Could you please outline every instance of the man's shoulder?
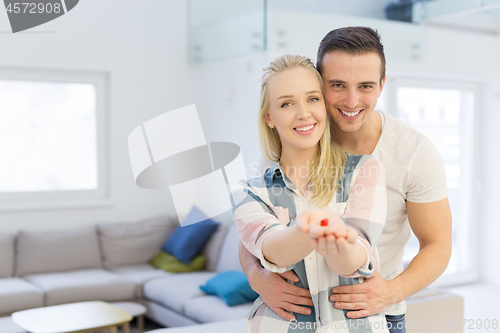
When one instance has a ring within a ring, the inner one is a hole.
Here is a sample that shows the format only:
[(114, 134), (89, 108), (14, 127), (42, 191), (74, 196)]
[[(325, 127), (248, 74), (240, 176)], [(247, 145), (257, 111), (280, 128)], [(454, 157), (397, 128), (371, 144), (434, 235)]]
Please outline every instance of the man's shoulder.
[(401, 120), (391, 115), (386, 113), (380, 112), (382, 118), (384, 116), (384, 124), (382, 132), (382, 135), (386, 134), (391, 136), (396, 135), (400, 136), (401, 135), (413, 137), (419, 139), (426, 139), (427, 137), (423, 134), (414, 128), (407, 124)]
[(381, 114), (384, 119), (384, 124), (382, 133), (373, 155), (379, 158), (383, 163), (387, 170), (396, 165), (399, 169), (411, 168), (411, 165), (417, 160), (426, 160), (431, 161), (434, 165), (440, 157), (434, 145), (428, 137), (397, 118), (387, 114)]
[(381, 117), (384, 117), (384, 123), (381, 136), (380, 136), (378, 148), (384, 150), (388, 149), (396, 151), (403, 150), (408, 151), (408, 150), (412, 151), (416, 150), (421, 146), (427, 146), (432, 144), (428, 137), (401, 120), (389, 114), (381, 113)]

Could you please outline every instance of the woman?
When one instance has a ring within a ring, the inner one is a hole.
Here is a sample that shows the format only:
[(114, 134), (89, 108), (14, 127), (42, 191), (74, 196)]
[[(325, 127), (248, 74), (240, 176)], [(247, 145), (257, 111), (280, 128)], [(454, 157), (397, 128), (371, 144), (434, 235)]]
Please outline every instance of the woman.
[(386, 213), (385, 175), (379, 161), (368, 155), (346, 155), (341, 149), (330, 144), (329, 126), (321, 77), (310, 60), (302, 56), (286, 55), (277, 59), (266, 68), (262, 81), (259, 121), (260, 144), (265, 157), (276, 162), (262, 176), (241, 182), (232, 191), (235, 204), (234, 216), (240, 238), (249, 251), (259, 258), (264, 267), (274, 272), (283, 272), (292, 268), (301, 280), (295, 284), (309, 289), (314, 304), (309, 315), (295, 314), (296, 322), (288, 322), (276, 314), (258, 298), (255, 303), (249, 316), (246, 332), (388, 332), (384, 316), (376, 316), (355, 320), (347, 318), (342, 310), (335, 309), (328, 300), (332, 288), (339, 285), (360, 283), (378, 267), (378, 256), (375, 245), (382, 231)]

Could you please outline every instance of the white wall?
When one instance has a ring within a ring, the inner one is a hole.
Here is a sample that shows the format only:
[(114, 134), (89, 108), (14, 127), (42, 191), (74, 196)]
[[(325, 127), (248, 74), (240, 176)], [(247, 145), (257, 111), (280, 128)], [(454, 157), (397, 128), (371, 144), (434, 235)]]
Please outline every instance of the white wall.
[[(127, 141), (129, 133), (143, 122), (165, 112), (194, 103), (191, 70), (187, 62), (187, 1), (167, 0), (138, 1), (134, 0), (84, 0), (64, 16), (28, 31), (15, 34), (7, 33), (10, 29), (6, 12), (0, 9), (0, 67), (7, 68), (14, 67), (25, 68), (109, 72), (110, 81), (109, 139), (111, 207), (36, 211), (0, 212), (0, 232), (22, 228), (37, 229), (64, 228), (104, 221), (126, 221), (173, 212), (168, 192), (164, 190), (146, 190), (135, 186), (129, 160)], [(2, 157), (1, 163), (15, 163), (15, 157)]]
[(478, 239), (479, 262), (481, 266), (480, 276), (481, 280), (500, 287), (500, 282), (498, 278), (500, 275), (499, 259), (500, 247), (499, 237), (500, 233), (500, 215), (498, 210), (500, 199), (500, 174), (499, 170), (500, 162), (500, 150), (499, 146), (500, 138), (500, 133), (499, 129), (500, 121), (500, 83), (497, 81), (484, 85), (484, 103), (480, 115), (478, 127), (480, 128), (479, 134), (479, 138), (481, 145), (478, 149), (479, 151), (478, 170), (481, 180), (477, 185), (478, 189), (478, 214), (476, 222), (479, 228)]
[(259, 104), (260, 88), (260, 78), (262, 74), (262, 70), (268, 63), (267, 54), (263, 53), (244, 56), (223, 61), (216, 61), (192, 67), (195, 72), (196, 104), (204, 129), (207, 141), (227, 141), (237, 143), (241, 148), (248, 175), (256, 174), (252, 170), (252, 163), (259, 161), (261, 156), (257, 134), (257, 116)]

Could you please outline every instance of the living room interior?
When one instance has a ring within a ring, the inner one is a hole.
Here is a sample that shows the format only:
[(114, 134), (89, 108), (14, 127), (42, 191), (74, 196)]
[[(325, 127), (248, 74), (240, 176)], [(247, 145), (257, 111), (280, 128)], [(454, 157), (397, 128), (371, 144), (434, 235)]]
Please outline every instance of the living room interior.
[[(500, 139), (500, 78), (500, 1), (435, 0), (431, 1), (374, 0), (332, 1), (247, 0), (236, 3), (228, 0), (155, 0), (144, 2), (128, 0), (85, 0), (60, 18), (21, 33), (11, 33), (7, 13), (0, 10), (0, 97), (0, 135), (1, 169), (6, 181), (0, 181), (0, 251), (14, 251), (11, 259), (0, 260), (0, 310), (2, 301), (2, 279), (18, 279), (43, 284), (41, 274), (77, 270), (102, 269), (109, 279), (110, 301), (147, 299), (146, 328), (190, 326), (215, 321), (212, 314), (191, 316), (207, 303), (191, 304), (191, 310), (167, 299), (174, 294), (161, 294), (163, 279), (191, 285), (192, 296), (201, 297), (200, 284), (227, 271), (239, 270), (230, 213), (215, 218), (220, 224), (190, 258), (204, 254), (204, 272), (191, 282), (174, 273), (161, 274), (144, 268), (158, 253), (174, 230), (189, 214), (177, 215), (170, 188), (147, 189), (136, 185), (129, 152), (129, 134), (141, 124), (173, 110), (195, 104), (206, 142), (229, 142), (240, 146), (248, 176), (253, 174), (261, 157), (257, 134), (257, 117), (262, 69), (278, 55), (286, 53), (304, 54), (315, 60), (318, 43), (328, 31), (346, 25), (367, 25), (380, 31), (387, 58), (387, 82), (377, 108), (398, 117), (430, 137), (445, 161), (453, 220), (453, 254), (446, 272), (428, 290), (425, 306), (443, 306), (435, 289), (453, 301), (457, 295), (463, 300), (463, 322), (449, 332), (491, 332), (486, 323), (500, 320), (500, 313), (494, 303), (500, 296), (498, 257), (500, 229), (496, 209), (500, 179), (496, 166), (500, 162), (496, 144)], [(45, 90), (43, 106), (18, 106), (8, 82), (30, 82), (81, 85), (82, 90), (61, 99), (61, 90)], [(36, 307), (76, 302), (62, 290), (60, 294), (38, 293)], [(61, 110), (76, 97), (77, 119), (51, 112), (47, 122), (41, 113), (53, 106)], [(73, 263), (58, 252), (41, 263), (29, 256), (44, 248), (47, 256), (58, 247), (79, 258)], [(418, 252), (418, 242), (412, 237), (404, 253), (407, 262)], [(245, 318), (247, 303), (230, 307), (234, 318)], [(3, 326), (0, 318), (0, 332), (18, 333), (10, 321)], [(13, 311), (27, 310), (35, 305), (9, 311), (8, 303), (0, 317), (9, 319)], [(134, 266), (133, 277), (141, 280), (126, 284), (127, 267)], [(9, 114), (9, 107), (18, 107), (25, 112), (16, 118)], [(92, 113), (86, 118), (81, 115), (87, 104)], [(55, 241), (40, 236), (54, 232)], [(134, 245), (143, 250), (135, 258)], [(21, 123), (15, 127), (8, 122), (14, 119)], [(110, 272), (123, 276), (115, 281)], [(68, 128), (59, 133), (58, 123)], [(35, 128), (37, 122), (46, 129)]]

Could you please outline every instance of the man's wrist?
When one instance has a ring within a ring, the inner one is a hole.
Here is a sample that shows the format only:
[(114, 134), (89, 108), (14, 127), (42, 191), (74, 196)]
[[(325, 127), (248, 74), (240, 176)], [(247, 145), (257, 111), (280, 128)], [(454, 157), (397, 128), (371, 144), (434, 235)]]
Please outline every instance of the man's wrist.
[(401, 302), (406, 299), (406, 297), (404, 293), (403, 283), (401, 279), (398, 276), (393, 279), (388, 281), (390, 284), (390, 290), (393, 290), (390, 301), (391, 305), (393, 305)]
[(249, 283), (250, 287), (255, 291), (257, 292), (255, 288), (256, 287), (257, 287), (255, 283), (254, 282), (258, 283), (262, 278), (262, 270), (264, 269), (261, 265), (259, 260), (255, 257), (251, 260), (250, 265), (247, 266), (246, 273)]

